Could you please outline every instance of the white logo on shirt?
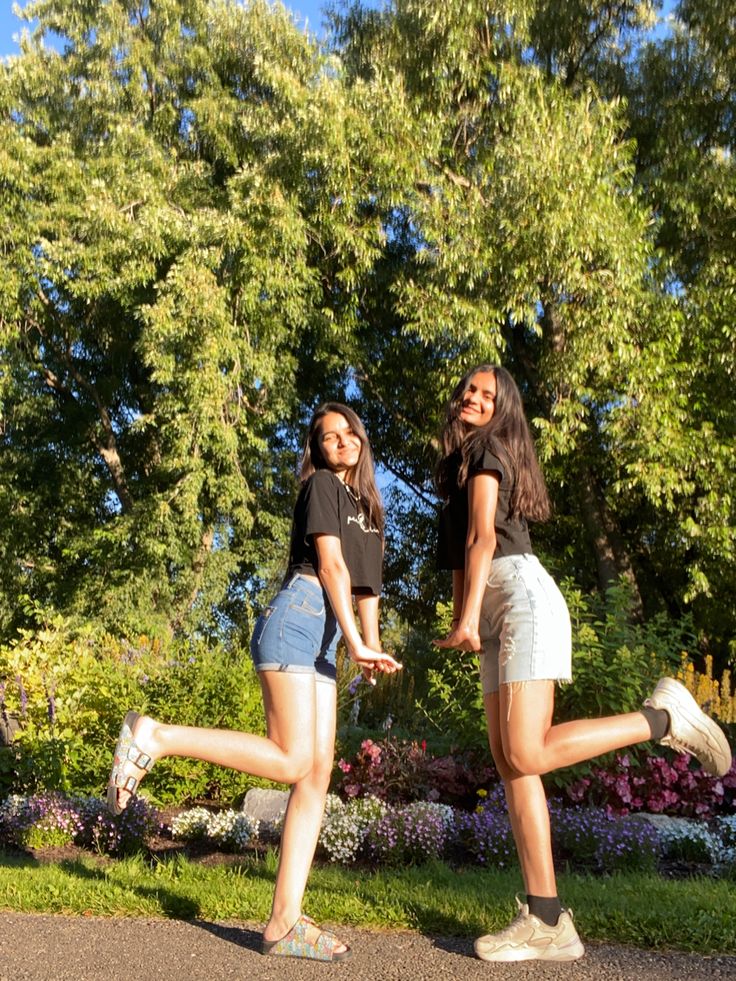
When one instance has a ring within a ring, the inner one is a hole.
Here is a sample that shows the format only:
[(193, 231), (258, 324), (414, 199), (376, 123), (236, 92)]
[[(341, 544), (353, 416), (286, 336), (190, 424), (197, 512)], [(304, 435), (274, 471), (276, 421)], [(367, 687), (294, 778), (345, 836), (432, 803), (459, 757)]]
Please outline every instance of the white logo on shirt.
[(373, 533), (378, 534), (378, 529), (375, 527), (371, 527), (366, 516), (362, 511), (356, 516), (349, 515), (347, 518), (347, 524), (354, 523), (358, 524), (361, 530), (365, 533)]

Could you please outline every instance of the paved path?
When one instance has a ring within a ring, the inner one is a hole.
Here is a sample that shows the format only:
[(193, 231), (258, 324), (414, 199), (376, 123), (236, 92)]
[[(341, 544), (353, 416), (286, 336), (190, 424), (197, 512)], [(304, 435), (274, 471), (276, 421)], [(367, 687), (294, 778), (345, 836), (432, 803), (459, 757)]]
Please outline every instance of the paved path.
[(699, 957), (694, 955), (654, 953), (605, 945), (588, 945), (587, 955), (579, 962), (558, 965), (537, 963), (489, 965), (474, 959), (470, 940), (427, 936), (412, 932), (380, 932), (341, 928), (340, 935), (354, 948), (354, 958), (343, 964), (317, 964), (287, 959), (263, 957), (258, 951), (260, 933), (254, 924), (122, 918), (115, 919), (0, 913), (0, 981), (216, 981), (234, 978), (258, 981), (301, 981), (305, 979), (352, 981), (431, 981), (486, 981), (568, 979), (572, 981), (670, 981), (703, 981), (736, 980), (736, 956)]

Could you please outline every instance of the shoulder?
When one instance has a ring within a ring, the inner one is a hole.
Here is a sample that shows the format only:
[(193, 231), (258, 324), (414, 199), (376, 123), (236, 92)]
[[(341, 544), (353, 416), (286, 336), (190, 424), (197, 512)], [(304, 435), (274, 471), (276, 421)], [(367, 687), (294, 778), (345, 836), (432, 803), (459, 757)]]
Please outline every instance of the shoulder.
[(310, 511), (316, 507), (321, 509), (324, 505), (336, 509), (339, 496), (338, 479), (328, 470), (322, 469), (316, 471), (302, 482), (298, 496), (297, 506), (306, 508)]
[(506, 455), (493, 437), (489, 437), (479, 440), (471, 447), (468, 458), (468, 476), (483, 472), (498, 472), (503, 480), (508, 468), (504, 463)]
[(301, 493), (314, 493), (312, 492), (324, 493), (332, 491), (336, 489), (336, 483), (337, 479), (332, 472), (326, 469), (319, 469), (312, 474), (301, 484)]

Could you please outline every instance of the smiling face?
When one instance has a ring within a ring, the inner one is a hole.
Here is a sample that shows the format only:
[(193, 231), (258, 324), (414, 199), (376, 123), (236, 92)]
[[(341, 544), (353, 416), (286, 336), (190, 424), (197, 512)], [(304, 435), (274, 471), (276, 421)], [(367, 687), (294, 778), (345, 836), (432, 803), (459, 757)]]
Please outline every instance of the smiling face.
[(494, 416), (497, 387), (496, 379), (494, 371), (478, 371), (472, 376), (462, 397), (460, 410), (458, 417), (462, 422), (475, 427), (481, 427), (487, 425)]
[(327, 466), (342, 480), (346, 480), (349, 473), (358, 463), (362, 449), (361, 439), (356, 434), (348, 421), (340, 412), (328, 412), (320, 419), (318, 437), (320, 452)]

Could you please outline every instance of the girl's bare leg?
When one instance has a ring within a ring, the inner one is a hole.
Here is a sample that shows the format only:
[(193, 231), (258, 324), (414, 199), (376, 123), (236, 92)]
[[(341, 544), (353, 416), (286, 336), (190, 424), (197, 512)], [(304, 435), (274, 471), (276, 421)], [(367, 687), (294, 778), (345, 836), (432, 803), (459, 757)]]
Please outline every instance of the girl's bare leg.
[[(155, 760), (169, 756), (193, 758), (289, 784), (297, 782), (312, 770), (314, 749), (312, 741), (303, 737), (305, 733), (314, 732), (316, 724), (315, 685), (313, 674), (290, 672), (261, 672), (260, 676), (269, 727), (267, 737), (237, 731), (162, 724), (147, 716), (141, 717), (135, 726), (134, 739), (140, 750)], [(126, 763), (126, 771), (137, 777), (145, 776), (146, 772)], [(119, 802), (124, 807), (129, 796), (125, 791), (119, 790)]]
[(557, 895), (556, 881), (552, 853), (550, 823), (545, 793), (540, 776), (518, 774), (508, 763), (504, 754), (499, 699), (499, 692), (483, 696), (492, 755), (505, 789), (509, 816), (527, 894), (543, 897), (553, 897)]
[[(303, 897), (319, 835), (333, 765), (336, 723), (336, 689), (334, 685), (312, 681), (315, 690), (316, 720), (314, 731), (313, 765), (309, 773), (293, 785), (286, 812), (281, 842), (280, 857), (271, 915), (263, 936), (268, 941), (280, 939), (289, 931), (301, 914)], [(272, 721), (267, 705), (267, 717), (269, 721), (269, 735), (277, 733), (278, 719)], [(306, 934), (310, 940), (316, 941), (320, 931), (315, 926), (313, 938)], [(336, 952), (346, 949), (341, 945)]]
[(651, 736), (651, 729), (645, 716), (640, 711), (597, 719), (576, 720), (553, 726), (551, 722), (554, 703), (554, 681), (530, 681), (522, 684), (502, 685), (499, 697), (499, 708), (504, 756), (514, 771), (526, 775), (539, 775), (596, 757), (602, 754), (649, 740)]

